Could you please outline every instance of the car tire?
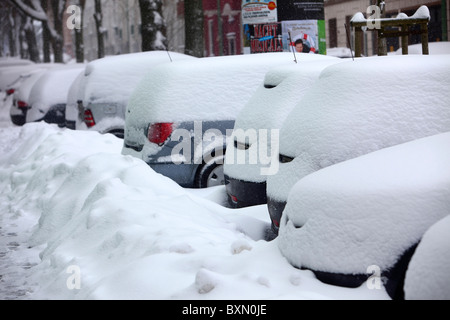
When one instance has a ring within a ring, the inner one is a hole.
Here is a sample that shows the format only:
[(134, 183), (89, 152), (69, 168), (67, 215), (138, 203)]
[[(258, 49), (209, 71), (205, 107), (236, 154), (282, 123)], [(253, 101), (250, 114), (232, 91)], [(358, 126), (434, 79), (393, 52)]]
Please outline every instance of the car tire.
[(195, 184), (197, 188), (205, 188), (217, 186), (225, 184), (225, 178), (223, 170), (223, 164), (224, 156), (221, 156), (203, 164), (198, 171)]

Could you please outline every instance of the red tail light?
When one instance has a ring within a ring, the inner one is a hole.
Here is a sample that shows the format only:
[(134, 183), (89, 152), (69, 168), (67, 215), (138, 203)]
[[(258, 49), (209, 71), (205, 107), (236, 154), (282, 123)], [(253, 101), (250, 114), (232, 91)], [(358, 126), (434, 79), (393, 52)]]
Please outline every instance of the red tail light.
[(17, 103), (17, 107), (20, 108), (24, 108), (24, 109), (28, 108), (28, 104), (26, 102), (22, 101), (18, 101)]
[(10, 89), (6, 91), (7, 95), (11, 95), (15, 93), (15, 89)]
[(88, 109), (84, 111), (84, 122), (86, 123), (87, 127), (91, 128), (92, 127), (96, 124), (92, 113), (91, 110)]
[(149, 125), (148, 132), (148, 140), (153, 143), (160, 145), (160, 146), (164, 144), (167, 139), (169, 138), (173, 131), (173, 123), (154, 123)]

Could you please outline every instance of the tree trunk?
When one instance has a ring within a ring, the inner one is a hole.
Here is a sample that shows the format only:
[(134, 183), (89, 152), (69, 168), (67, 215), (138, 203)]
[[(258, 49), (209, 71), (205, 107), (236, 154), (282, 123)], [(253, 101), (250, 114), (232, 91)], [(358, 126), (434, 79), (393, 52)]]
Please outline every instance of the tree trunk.
[(43, 24), (42, 22), (43, 32), (42, 38), (43, 42), (43, 62), (46, 63), (50, 63), (51, 61), (51, 46), (50, 48), (51, 42), (51, 36), (50, 31), (46, 22), (44, 22)]
[(203, 11), (202, 0), (184, 0), (185, 12), (185, 53), (192, 56), (201, 57), (204, 55), (204, 41), (203, 36), (204, 32)]
[(142, 51), (166, 50), (167, 48), (166, 28), (164, 19), (162, 13), (162, 0), (139, 0), (140, 8), (141, 12), (142, 28)]
[(64, 49), (63, 23), (63, 17), (65, 5), (65, 0), (61, 6), (60, 0), (52, 0), (51, 4), (52, 4), (53, 17), (54, 23), (54, 29), (55, 33), (52, 37), (52, 41), (54, 57), (54, 63), (63, 63), (64, 61), (63, 57)]
[(79, 63), (83, 63), (85, 59), (84, 54), (84, 43), (83, 36), (84, 16), (83, 16), (85, 5), (85, 0), (79, 0), (78, 6), (79, 4), (81, 11), (81, 24), (80, 28), (75, 28), (75, 47), (76, 61)]
[[(43, 49), (43, 62), (46, 63), (51, 63), (51, 46), (50, 48), (51, 42), (51, 34), (48, 26), (48, 22), (46, 21), (42, 23), (43, 33), (42, 32)], [(47, 12), (48, 8), (48, 1), (46, 0), (41, 0), (41, 5), (44, 11)]]
[(23, 27), (25, 39), (28, 49), (28, 55), (30, 60), (36, 62), (36, 63), (40, 63), (40, 59), (39, 52), (37, 44), (36, 36), (34, 28), (32, 19), (26, 16), (25, 21), (25, 22)]
[(98, 46), (98, 57), (99, 59), (104, 57), (105, 55), (104, 36), (104, 32), (102, 24), (103, 18), (101, 0), (95, 0), (95, 8), (94, 19), (96, 23), (97, 34)]

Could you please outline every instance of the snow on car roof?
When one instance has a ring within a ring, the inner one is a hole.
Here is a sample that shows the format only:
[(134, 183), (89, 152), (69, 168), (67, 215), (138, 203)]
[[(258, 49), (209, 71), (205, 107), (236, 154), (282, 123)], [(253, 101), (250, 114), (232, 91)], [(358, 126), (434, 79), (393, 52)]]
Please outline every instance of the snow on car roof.
[[(320, 55), (303, 54), (299, 55), (297, 64), (286, 65), (275, 67), (266, 73), (264, 83), (261, 83), (251, 98), (238, 115), (236, 121), (234, 129), (250, 130), (256, 134), (244, 135), (248, 139), (247, 144), (257, 146), (257, 139), (259, 139), (259, 130), (264, 129), (280, 129), (284, 121), (290, 112), (318, 78), (322, 70), (331, 64), (342, 62), (342, 59)], [(261, 163), (241, 165), (237, 160), (226, 159), (224, 168), (227, 175), (233, 177), (249, 181), (253, 181), (262, 182), (266, 180), (266, 176), (260, 175)], [(234, 148), (234, 144), (229, 144), (227, 148)], [(243, 138), (236, 137), (238, 140)], [(266, 142), (270, 144), (270, 140)]]
[(76, 77), (84, 70), (85, 66), (84, 64), (76, 64), (72, 65), (68, 65), (64, 67), (48, 70), (33, 87), (29, 97), (30, 101), (29, 102), (32, 107), (35, 103), (39, 103), (42, 108), (48, 108), (56, 104), (66, 104), (68, 91)]
[[(431, 55), (444, 54), (450, 54), (450, 42), (446, 41), (442, 41), (444, 42), (431, 42), (428, 44), (429, 50), (429, 54)], [(421, 55), (422, 53), (422, 44), (416, 44), (412, 45), (408, 45), (408, 54), (417, 54)], [(402, 54), (402, 47), (395, 52), (395, 54), (400, 55)]]
[(418, 243), (428, 228), (447, 215), (450, 207), (450, 139), (450, 131), (384, 149), (334, 165), (311, 174), (298, 182), (291, 191), (281, 224), (279, 236), (279, 246), (284, 255), (297, 267), (304, 267), (319, 271), (350, 274), (366, 274), (368, 267), (375, 264), (384, 271), (389, 269), (405, 251)]
[(227, 56), (201, 58), (194, 61), (173, 63), (158, 67), (145, 77), (131, 97), (128, 107), (130, 112), (127, 116), (127, 121), (137, 124), (150, 119), (155, 122), (209, 120), (234, 120), (247, 101), (263, 80), (266, 72), (274, 66), (284, 64), (294, 64), (292, 53), (269, 53), (265, 54)]
[(138, 82), (153, 68), (157, 65), (163, 63), (170, 63), (171, 59), (175, 61), (187, 59), (194, 59), (194, 57), (175, 52), (157, 51), (145, 52), (126, 54), (115, 56), (110, 56), (90, 62), (87, 66), (85, 72), (85, 78), (83, 81), (81, 95), (77, 100), (83, 100), (86, 106), (88, 102), (110, 102), (127, 103), (128, 99)]
[(396, 56), (363, 58), (332, 65), (323, 71), (320, 78), (308, 92), (288, 117), (280, 132), (280, 154), (298, 157), (291, 165), (296, 168), (290, 172), (279, 173), (276, 177), (269, 177), (268, 193), (279, 200), (284, 199), (291, 187), (301, 178), (324, 167), (387, 147), (450, 130), (450, 110), (447, 105), (450, 100), (450, 60), (448, 55), (437, 55), (433, 56)]
[(0, 68), (14, 66), (23, 66), (36, 64), (34, 62), (26, 59), (22, 59), (14, 57), (2, 57), (4, 58), (0, 58)]

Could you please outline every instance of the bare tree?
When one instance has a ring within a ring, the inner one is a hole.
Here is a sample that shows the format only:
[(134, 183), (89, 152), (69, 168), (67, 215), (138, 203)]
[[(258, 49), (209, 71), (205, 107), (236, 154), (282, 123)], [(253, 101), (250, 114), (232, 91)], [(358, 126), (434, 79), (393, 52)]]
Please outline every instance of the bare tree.
[[(8, 0), (12, 3), (25, 15), (35, 20), (42, 22), (44, 30), (44, 42), (48, 40), (51, 42), (53, 48), (54, 58), (54, 62), (63, 62), (63, 47), (64, 43), (63, 28), (63, 16), (66, 6), (67, 0), (49, 0), (51, 5), (49, 7), (52, 11), (53, 22), (49, 17), (47, 10), (43, 9), (49, 4), (45, 0), (39, 1), (41, 0)], [(50, 39), (45, 39), (46, 35)]]
[(162, 12), (162, 0), (139, 0), (141, 14), (142, 28), (142, 51), (165, 50), (167, 49), (166, 27)]
[(98, 58), (103, 58), (105, 55), (104, 35), (103, 20), (102, 5), (101, 0), (95, 0), (95, 8), (94, 19), (96, 23), (97, 36), (98, 46)]
[(203, 23), (203, 9), (202, 0), (184, 0), (185, 16), (185, 53), (192, 56), (201, 57), (204, 55), (204, 47), (203, 32), (204, 28)]
[[(75, 28), (75, 49), (76, 61), (79, 63), (83, 63), (85, 58), (84, 57), (84, 46), (83, 33), (83, 29), (84, 19), (82, 18), (80, 22), (80, 24), (81, 24), (79, 28)], [(80, 7), (82, 15), (84, 12), (86, 0), (78, 0), (77, 5)]]
[(28, 58), (32, 61), (36, 62), (40, 62), (40, 56), (37, 44), (36, 33), (34, 28), (33, 21), (30, 17), (24, 16), (23, 17), (22, 28), (21, 28), (23, 33), (24, 39), (25, 40), (27, 44), (27, 48)]

